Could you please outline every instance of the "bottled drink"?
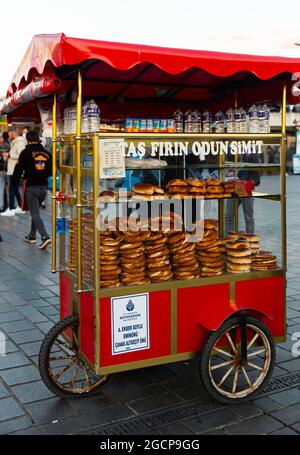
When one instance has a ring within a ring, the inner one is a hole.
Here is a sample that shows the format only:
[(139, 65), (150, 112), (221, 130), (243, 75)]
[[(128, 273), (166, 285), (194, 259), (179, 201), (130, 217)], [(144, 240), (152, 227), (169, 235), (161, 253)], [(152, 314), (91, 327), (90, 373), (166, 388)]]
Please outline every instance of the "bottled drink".
[(69, 135), (70, 133), (70, 109), (68, 106), (64, 111), (64, 129), (63, 131), (65, 135)]
[(197, 110), (195, 111), (193, 111), (191, 115), (192, 117), (192, 132), (195, 133), (201, 133), (202, 131), (201, 117), (201, 113)]
[(258, 110), (258, 132), (259, 134), (264, 133), (264, 109), (262, 105), (259, 105)]
[(88, 133), (88, 110), (89, 102), (87, 101), (84, 105), (82, 109), (82, 133)]
[(174, 123), (175, 125), (174, 119), (167, 119), (167, 132), (170, 133), (174, 133), (175, 131)]
[(203, 133), (208, 134), (212, 132), (212, 116), (211, 114), (208, 110), (204, 112), (202, 116), (203, 122)]
[(259, 131), (259, 115), (258, 108), (255, 104), (251, 106), (248, 112), (249, 116), (249, 133), (258, 133)]
[(236, 108), (234, 112), (235, 112), (234, 117), (235, 115), (235, 132), (237, 133), (241, 133), (241, 132), (242, 114), (240, 108)]
[(64, 208), (64, 214), (65, 226), (64, 228), (66, 233), (68, 233), (70, 231), (70, 227), (72, 216), (70, 203), (66, 202)]
[(178, 133), (183, 133), (184, 128), (183, 125), (183, 115), (182, 111), (178, 109), (178, 110), (175, 111), (173, 115), (174, 119), (174, 124), (175, 132)]
[(246, 112), (244, 108), (240, 108), (240, 132), (243, 133), (247, 133), (247, 116)]
[(70, 112), (69, 117), (70, 118), (69, 123), (69, 134), (76, 134), (77, 118), (77, 109), (76, 105), (74, 105), (70, 108)]
[(185, 133), (192, 133), (192, 112), (190, 110), (185, 113), (184, 128)]
[(231, 108), (227, 110), (226, 114), (227, 132), (228, 133), (235, 133), (235, 114), (234, 109)]
[(222, 111), (218, 111), (215, 116), (215, 125), (216, 133), (220, 134), (225, 132), (225, 117), (223, 112)]
[(270, 128), (270, 110), (267, 104), (265, 104), (263, 105), (264, 117), (264, 130), (263, 132), (267, 134), (270, 133), (271, 129)]
[(89, 102), (87, 110), (87, 112), (88, 132), (98, 132), (100, 129), (100, 111), (99, 107), (96, 102), (92, 98)]
[(160, 122), (160, 132), (162, 133), (166, 133), (168, 130), (168, 120), (166, 119), (161, 119)]
[(57, 234), (64, 234), (65, 232), (65, 224), (64, 211), (63, 204), (62, 199), (63, 201), (62, 194), (59, 192), (57, 196), (56, 203), (56, 228)]

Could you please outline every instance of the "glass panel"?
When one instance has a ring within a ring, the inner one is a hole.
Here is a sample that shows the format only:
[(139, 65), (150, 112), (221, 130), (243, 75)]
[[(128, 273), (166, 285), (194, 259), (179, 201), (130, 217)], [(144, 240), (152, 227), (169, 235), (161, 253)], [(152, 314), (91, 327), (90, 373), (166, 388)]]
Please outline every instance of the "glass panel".
[[(161, 199), (176, 195), (210, 197), (204, 201), (204, 212), (200, 212), (202, 217), (220, 221), (218, 238), (226, 237), (229, 231), (245, 231), (259, 235), (262, 240), (253, 242), (253, 251), (260, 249), (272, 252), (277, 258), (279, 266), (282, 262), (281, 251), (281, 217), (280, 204), (277, 200), (280, 194), (280, 167), (275, 165), (279, 160), (278, 154), (279, 148), (274, 146), (274, 153), (264, 146), (263, 151), (264, 164), (247, 161), (236, 163), (231, 160), (224, 160), (219, 167), (219, 157), (211, 156), (201, 162), (198, 156), (184, 155), (168, 161), (166, 165), (158, 170), (159, 162), (140, 170), (137, 166), (146, 162), (148, 158), (135, 160), (135, 167), (127, 170), (125, 179), (100, 180), (100, 193), (111, 190), (112, 194), (104, 194), (101, 200), (104, 204), (101, 208), (109, 219), (127, 217), (135, 208), (127, 205), (127, 199), (133, 196), (138, 200), (137, 194), (134, 195), (134, 185), (141, 182), (157, 185), (165, 191), (165, 195), (159, 191), (153, 195), (146, 195), (145, 200), (153, 202), (148, 208), (148, 217), (153, 216), (152, 207), (161, 205)], [(91, 286), (94, 279), (94, 246), (93, 207), (94, 203), (93, 180), (93, 154), (91, 141), (85, 141), (81, 146), (82, 196), (83, 209), (82, 232), (82, 261), (83, 281)], [(71, 219), (69, 231), (61, 238), (61, 264), (76, 274), (77, 264), (77, 212), (76, 205), (77, 189), (76, 144), (64, 142), (61, 148), (61, 182), (63, 193), (70, 197), (67, 204), (70, 204)], [(111, 237), (104, 240), (102, 235), (100, 250), (103, 265), (106, 259), (103, 250), (112, 262), (106, 270), (106, 276), (117, 273), (120, 256), (116, 244), (119, 237), (115, 232)], [(218, 179), (222, 182), (212, 182), (202, 191), (196, 191), (201, 185), (184, 185), (180, 188), (187, 188), (186, 192), (177, 188), (177, 193), (166, 186), (171, 179)], [(199, 267), (206, 268), (205, 273), (210, 273), (208, 264), (213, 263), (213, 258), (208, 258), (211, 262), (202, 259), (206, 253), (201, 242), (196, 249), (199, 261)], [(225, 249), (221, 242), (215, 254), (221, 255), (214, 262), (226, 263), (227, 259), (223, 256)], [(232, 183), (238, 178), (247, 182), (254, 181), (256, 186), (251, 188)], [(235, 222), (235, 202), (238, 202), (238, 226)], [(122, 204), (122, 189), (128, 190), (129, 194)], [(191, 215), (193, 221), (200, 215), (193, 209)], [(161, 207), (157, 216), (164, 214)], [(173, 268), (173, 255), (169, 260)], [(254, 198), (248, 197), (252, 190)], [(222, 221), (222, 211), (226, 217)], [(128, 261), (122, 260), (123, 266)], [(263, 167), (257, 171), (258, 165)], [(219, 239), (211, 241), (219, 243)], [(204, 276), (219, 276), (217, 275), (200, 275)], [(207, 233), (214, 236), (215, 232)], [(115, 260), (114, 255), (119, 256)], [(146, 241), (144, 247), (148, 246)]]
[[(280, 202), (275, 201), (249, 198), (239, 202), (238, 211), (238, 231), (245, 231), (257, 234), (261, 237), (258, 247), (264, 251), (268, 251), (277, 257), (278, 265), (282, 266), (281, 222), (281, 215)], [(230, 207), (233, 201), (227, 201), (226, 208), (226, 233), (232, 230), (235, 231), (233, 221), (233, 212), (234, 208)]]

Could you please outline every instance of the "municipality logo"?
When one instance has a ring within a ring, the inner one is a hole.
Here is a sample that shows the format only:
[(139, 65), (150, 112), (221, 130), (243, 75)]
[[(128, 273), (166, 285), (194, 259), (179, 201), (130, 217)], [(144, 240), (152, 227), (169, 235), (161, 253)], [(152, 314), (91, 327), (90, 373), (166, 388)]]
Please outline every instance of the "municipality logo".
[(128, 312), (132, 312), (134, 310), (135, 306), (132, 300), (129, 300), (128, 304), (127, 304), (126, 308)]

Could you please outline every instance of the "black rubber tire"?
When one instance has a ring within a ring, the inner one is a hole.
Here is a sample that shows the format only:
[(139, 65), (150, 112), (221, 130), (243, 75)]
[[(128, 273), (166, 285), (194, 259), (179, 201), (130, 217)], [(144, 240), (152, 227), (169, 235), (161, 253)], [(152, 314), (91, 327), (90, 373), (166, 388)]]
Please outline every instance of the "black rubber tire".
[(266, 385), (269, 381), (272, 375), (276, 359), (276, 349), (273, 337), (267, 326), (257, 318), (251, 316), (247, 316), (247, 323), (258, 327), (265, 335), (267, 337), (270, 344), (271, 354), (271, 359), (270, 366), (265, 378), (260, 386), (256, 389), (254, 393), (244, 398), (235, 398), (226, 397), (219, 392), (214, 386), (210, 378), (209, 369), (209, 363), (211, 352), (217, 340), (231, 327), (239, 324), (239, 317), (234, 317), (228, 320), (216, 331), (209, 334), (202, 349), (199, 354), (199, 372), (202, 383), (209, 394), (217, 401), (223, 404), (229, 404), (227, 405), (238, 404), (248, 402), (254, 398)]
[(53, 381), (49, 372), (48, 365), (48, 361), (52, 346), (55, 340), (59, 334), (66, 329), (78, 324), (78, 315), (72, 315), (60, 321), (54, 325), (46, 335), (42, 343), (39, 354), (39, 360), (38, 362), (40, 374), (43, 381), (49, 390), (59, 397), (64, 398), (80, 399), (89, 396), (93, 396), (98, 394), (104, 383), (102, 383), (97, 387), (91, 391), (78, 394), (78, 393), (67, 392), (67, 391), (62, 389)]

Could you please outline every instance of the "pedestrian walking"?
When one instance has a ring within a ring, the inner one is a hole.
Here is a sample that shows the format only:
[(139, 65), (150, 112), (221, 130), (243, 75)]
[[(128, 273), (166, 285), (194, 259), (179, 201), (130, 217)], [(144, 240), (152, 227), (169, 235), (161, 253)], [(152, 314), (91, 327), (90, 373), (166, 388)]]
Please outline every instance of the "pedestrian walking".
[(23, 178), (26, 182), (26, 199), (32, 220), (30, 233), (25, 237), (24, 241), (31, 244), (36, 244), (36, 233), (39, 232), (42, 241), (38, 249), (46, 249), (51, 242), (51, 240), (46, 230), (40, 214), (40, 206), (47, 194), (47, 179), (52, 173), (52, 161), (51, 154), (44, 148), (40, 142), (38, 133), (31, 129), (26, 135), (27, 142), (28, 144), (23, 152), (21, 153), (18, 164), (16, 167), (14, 176), (19, 179), (23, 174)]
[[(24, 138), (19, 130), (12, 130), (9, 135), (11, 142), (11, 147), (9, 153), (4, 155), (5, 158), (8, 158), (7, 167), (7, 172), (9, 187), (9, 208), (3, 213), (1, 213), (1, 216), (10, 217), (14, 216), (16, 214), (21, 214), (25, 213), (21, 208), (21, 196), (19, 186), (20, 188), (20, 180), (17, 180), (14, 175), (14, 171), (21, 153), (25, 148), (27, 143), (25, 138)], [(15, 209), (15, 199), (17, 200), (18, 205)]]
[(7, 132), (4, 132), (0, 141), (0, 213), (3, 213), (5, 210), (5, 206), (4, 208), (5, 202), (5, 190), (7, 183), (7, 157), (9, 153), (10, 149), (10, 145), (9, 136)]

